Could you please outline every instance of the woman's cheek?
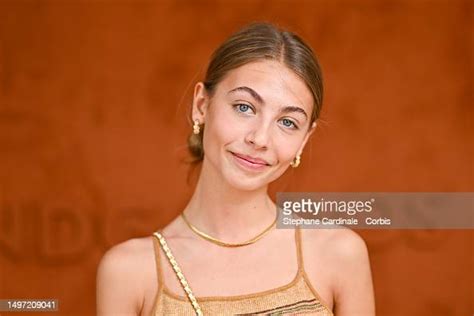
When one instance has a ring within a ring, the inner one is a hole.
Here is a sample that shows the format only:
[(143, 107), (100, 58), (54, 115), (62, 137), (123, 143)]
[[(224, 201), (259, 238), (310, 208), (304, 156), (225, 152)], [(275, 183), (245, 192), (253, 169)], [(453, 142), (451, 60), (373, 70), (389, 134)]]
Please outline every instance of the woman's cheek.
[(279, 162), (281, 163), (290, 162), (294, 159), (297, 153), (299, 147), (299, 143), (297, 143), (293, 140), (290, 140), (287, 138), (280, 137), (277, 141), (275, 146)]

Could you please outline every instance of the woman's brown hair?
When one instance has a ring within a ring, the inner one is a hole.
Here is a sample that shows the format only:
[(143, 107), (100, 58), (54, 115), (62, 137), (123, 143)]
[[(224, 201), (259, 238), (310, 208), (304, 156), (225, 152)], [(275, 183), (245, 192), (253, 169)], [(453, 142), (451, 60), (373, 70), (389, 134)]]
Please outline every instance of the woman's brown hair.
[[(323, 84), (321, 70), (317, 59), (311, 48), (298, 36), (291, 32), (280, 29), (269, 23), (252, 23), (230, 36), (212, 55), (205, 75), (204, 84), (208, 95), (212, 97), (217, 85), (228, 72), (245, 64), (259, 60), (266, 59), (279, 61), (297, 74), (306, 83), (313, 96), (314, 104), (309, 127), (319, 118), (323, 99)], [(204, 155), (203, 146), (203, 125), (200, 125), (201, 132), (197, 134), (192, 133), (188, 140), (188, 148), (193, 158), (193, 163), (197, 163), (203, 160)]]

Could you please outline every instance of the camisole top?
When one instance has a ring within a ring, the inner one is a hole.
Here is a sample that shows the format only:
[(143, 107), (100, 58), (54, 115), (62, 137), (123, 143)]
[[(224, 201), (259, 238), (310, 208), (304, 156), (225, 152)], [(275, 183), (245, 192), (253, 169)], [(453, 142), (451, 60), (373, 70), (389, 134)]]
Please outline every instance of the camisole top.
[[(304, 269), (301, 245), (301, 235), (300, 228), (295, 228), (295, 238), (297, 253), (298, 270), (293, 280), (288, 284), (272, 289), (256, 293), (232, 296), (216, 296), (196, 297), (204, 315), (302, 315), (325, 316), (334, 316), (328, 307), (324, 305), (319, 294), (310, 282), (308, 277)], [(151, 316), (172, 315), (197, 315), (191, 303), (187, 297), (178, 295), (170, 291), (164, 283), (160, 254), (160, 243), (157, 236), (153, 234), (153, 239), (154, 249), (158, 279), (158, 289), (153, 306), (152, 312)]]

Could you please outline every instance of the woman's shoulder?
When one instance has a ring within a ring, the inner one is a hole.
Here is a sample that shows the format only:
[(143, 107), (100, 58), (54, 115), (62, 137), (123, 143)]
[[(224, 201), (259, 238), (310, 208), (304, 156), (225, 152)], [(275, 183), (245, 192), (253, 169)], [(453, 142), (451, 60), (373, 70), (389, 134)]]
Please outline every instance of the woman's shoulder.
[(119, 311), (127, 310), (138, 315), (142, 307), (145, 288), (144, 286), (150, 278), (149, 274), (154, 272), (154, 253), (152, 240), (152, 236), (137, 238), (132, 238), (119, 243), (108, 249), (102, 257), (98, 265), (96, 283), (97, 289), (98, 311), (103, 307), (104, 312), (113, 312), (113, 308)]
[(366, 244), (362, 237), (356, 232), (344, 226), (335, 226), (334, 228), (316, 229), (308, 229), (303, 231), (305, 247), (318, 252), (320, 256), (323, 254), (328, 256), (341, 258), (344, 257), (350, 259), (351, 257), (364, 255), (367, 250)]
[(143, 237), (133, 238), (121, 242), (113, 246), (105, 252), (99, 264), (99, 268), (103, 267), (108, 270), (117, 274), (126, 272), (126, 277), (132, 279), (149, 278), (148, 272), (155, 267), (155, 255), (153, 247), (153, 235)]
[(321, 292), (331, 307), (334, 303), (335, 297), (342, 297), (346, 295), (347, 289), (355, 288), (363, 278), (363, 283), (370, 278), (370, 266), (367, 245), (361, 236), (357, 232), (342, 226), (336, 228), (316, 229), (307, 229), (303, 231), (303, 253), (305, 269), (311, 281), (321, 287)]
[(110, 269), (129, 269), (131, 273), (136, 267), (142, 266), (142, 260), (153, 255), (153, 249), (152, 236), (145, 236), (147, 237), (133, 238), (123, 241), (113, 246), (106, 251), (101, 260), (99, 267), (102, 265)]

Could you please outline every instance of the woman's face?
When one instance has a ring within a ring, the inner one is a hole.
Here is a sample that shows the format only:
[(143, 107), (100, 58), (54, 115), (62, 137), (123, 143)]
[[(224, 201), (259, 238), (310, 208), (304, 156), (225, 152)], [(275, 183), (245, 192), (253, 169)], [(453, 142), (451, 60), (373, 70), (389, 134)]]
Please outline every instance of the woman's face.
[(300, 154), (309, 136), (314, 131), (315, 123), (308, 132), (313, 105), (312, 94), (302, 79), (284, 65), (276, 61), (263, 60), (246, 64), (229, 72), (216, 87), (212, 99), (207, 95), (202, 83), (198, 83), (195, 88), (193, 108), (193, 120), (197, 119), (205, 126), (203, 135), (204, 163), (231, 185), (241, 190), (255, 190), (267, 185), (282, 175), (296, 155)]

